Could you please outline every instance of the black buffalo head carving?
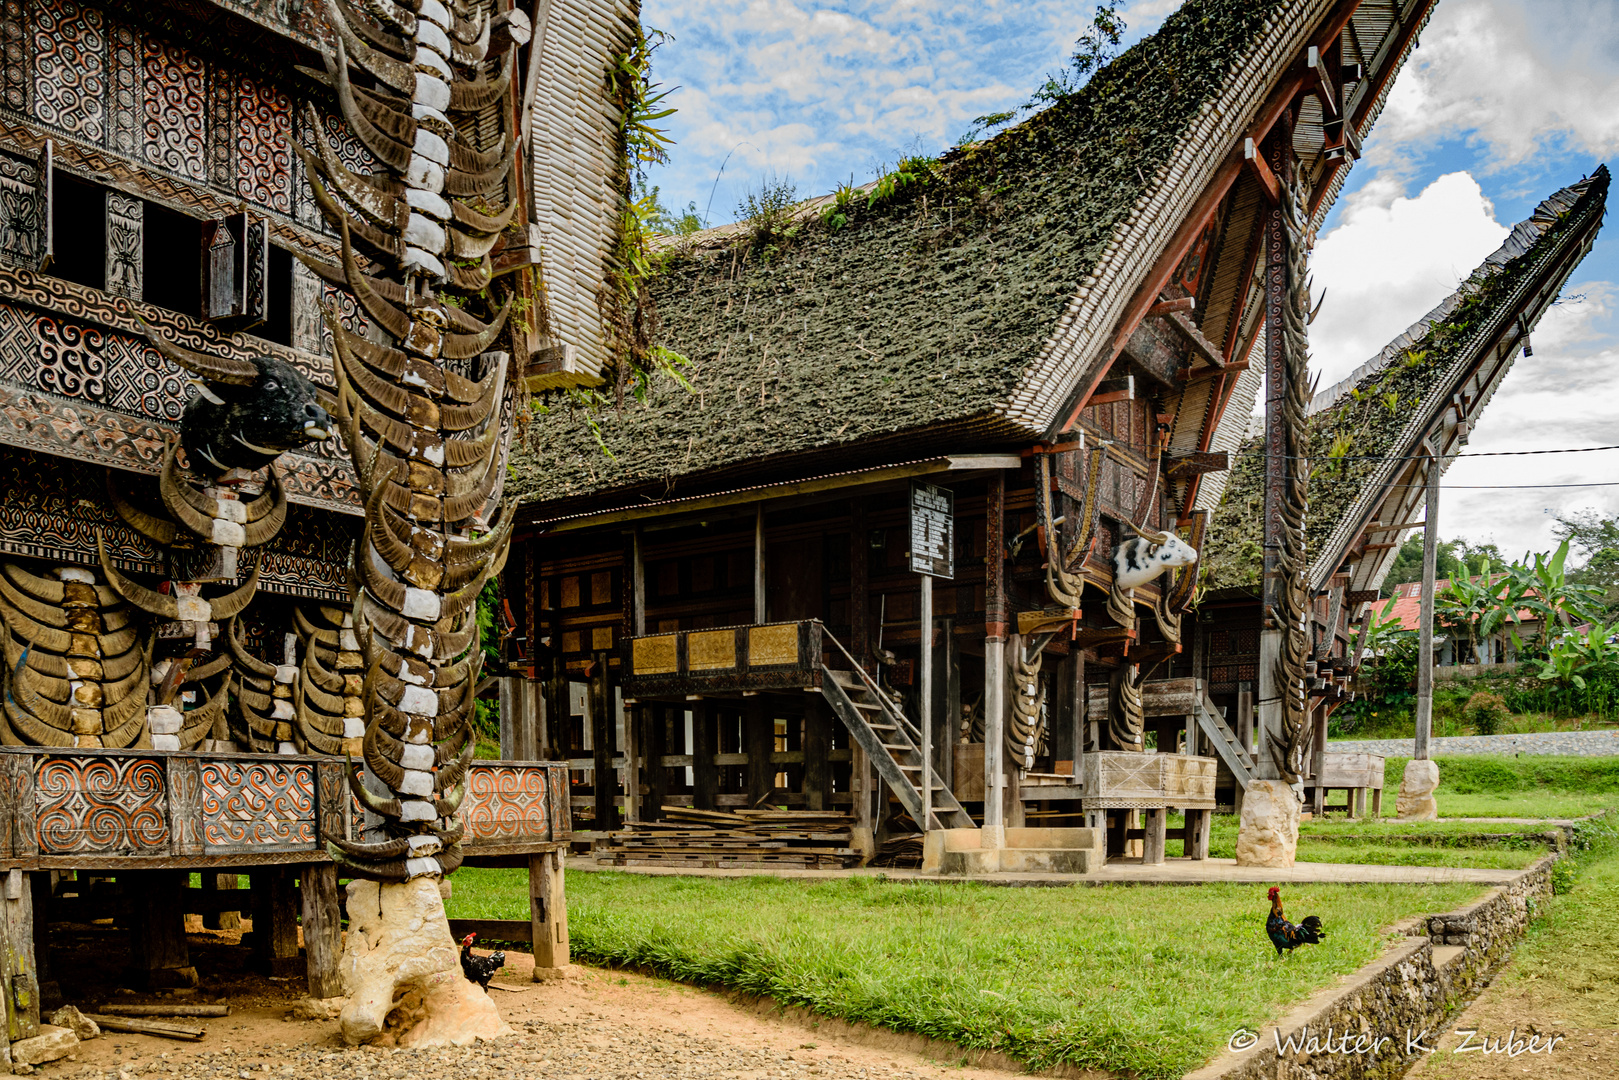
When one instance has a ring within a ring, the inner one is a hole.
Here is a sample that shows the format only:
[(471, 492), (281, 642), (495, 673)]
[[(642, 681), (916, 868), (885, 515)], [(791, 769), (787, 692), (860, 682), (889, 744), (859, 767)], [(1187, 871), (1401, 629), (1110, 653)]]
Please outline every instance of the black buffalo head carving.
[(263, 356), (245, 360), (223, 358), (182, 349), (168, 342), (148, 327), (148, 337), (162, 355), (192, 373), (199, 392), (186, 404), (181, 425), (181, 442), (197, 467), (205, 462), (223, 472), (233, 468), (256, 470), (264, 468), (285, 452), (330, 437), (332, 424), (320, 390), (298, 369), (278, 357)]

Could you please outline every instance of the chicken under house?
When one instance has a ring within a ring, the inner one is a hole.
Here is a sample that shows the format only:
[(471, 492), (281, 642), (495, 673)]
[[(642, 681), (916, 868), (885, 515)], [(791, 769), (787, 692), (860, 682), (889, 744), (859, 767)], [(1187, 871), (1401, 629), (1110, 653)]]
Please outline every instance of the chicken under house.
[[(5, 656), (0, 714), (5, 1007), (10, 1041), (34, 1038), (54, 993), (50, 925), (112, 918), (129, 931), (134, 986), (195, 986), (183, 919), (253, 917), (252, 962), (267, 974), (306, 977), (311, 997), (351, 996), (342, 1025), (353, 1042), (401, 1029), (390, 1009), (398, 964), (368, 927), (383, 919), (383, 896), (421, 901), (423, 955), (446, 956), (427, 993), (461, 994), (455, 943), (444, 921), (440, 881), (461, 865), (527, 868), (533, 917), (504, 935), (533, 942), (537, 977), (568, 964), (561, 858), (573, 829), (565, 762), (474, 759), (473, 714), (487, 679), (475, 605), (506, 560), (516, 504), (502, 492), (519, 394), (598, 377), (609, 356), (596, 311), (627, 189), (619, 137), (623, 108), (607, 77), (638, 35), (634, 4), (497, 0), (156, 3), (20, 0), (0, 15), (0, 640)], [(340, 878), (371, 900), (364, 922), (343, 904)], [(353, 980), (379, 980), (378, 1001), (363, 1006)]]

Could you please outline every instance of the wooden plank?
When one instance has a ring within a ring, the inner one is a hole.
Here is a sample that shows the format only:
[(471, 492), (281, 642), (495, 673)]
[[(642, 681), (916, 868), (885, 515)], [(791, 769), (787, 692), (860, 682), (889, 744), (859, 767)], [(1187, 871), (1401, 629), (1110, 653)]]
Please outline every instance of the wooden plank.
[(39, 983), (35, 957), (32, 890), (23, 871), (11, 868), (4, 876), (3, 922), (0, 926), (0, 955), (4, 956), (0, 969), (0, 996), (4, 996), (8, 1036), (13, 1041), (38, 1035), (40, 1023)]
[(1243, 149), (1244, 167), (1258, 182), (1265, 197), (1273, 205), (1279, 204), (1281, 196), (1280, 182), (1264, 158), (1256, 141), (1252, 137), (1245, 140)]
[(109, 1015), (123, 1017), (177, 1017), (210, 1018), (230, 1016), (230, 1006), (226, 1004), (109, 1004), (102, 1005), (101, 1012)]
[(337, 870), (335, 865), (304, 867), (300, 872), (303, 913), (303, 938), (306, 955), (306, 977), (310, 997), (319, 999), (342, 996), (343, 984), (339, 969), (342, 952), (342, 935), (338, 894)]
[(144, 1034), (186, 1041), (199, 1041), (207, 1034), (204, 1028), (170, 1024), (152, 1020), (118, 1017), (103, 1013), (85, 1014), (104, 1031)]

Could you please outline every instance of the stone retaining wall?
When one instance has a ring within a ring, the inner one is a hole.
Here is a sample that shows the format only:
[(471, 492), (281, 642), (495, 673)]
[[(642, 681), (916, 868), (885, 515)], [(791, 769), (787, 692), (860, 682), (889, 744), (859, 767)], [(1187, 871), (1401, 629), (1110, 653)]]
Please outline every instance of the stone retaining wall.
[(1320, 991), (1278, 1023), (1261, 1030), (1248, 1050), (1229, 1049), (1186, 1080), (1324, 1080), (1401, 1077), (1423, 1052), (1408, 1045), (1408, 1035), (1427, 1048), (1436, 1046), (1448, 1020), (1466, 1004), (1505, 960), (1535, 914), (1551, 897), (1551, 868), (1557, 856), (1547, 856), (1508, 885), (1495, 887), (1481, 901), (1445, 914), (1410, 920), (1396, 928), (1414, 935), (1336, 986)]
[[(1510, 756), (1531, 755), (1594, 757), (1619, 755), (1619, 729), (1477, 736), (1447, 736), (1430, 739), (1430, 754), (1434, 757), (1481, 754)], [(1333, 753), (1367, 753), (1390, 757), (1412, 757), (1413, 739), (1349, 740), (1329, 740), (1326, 750)]]

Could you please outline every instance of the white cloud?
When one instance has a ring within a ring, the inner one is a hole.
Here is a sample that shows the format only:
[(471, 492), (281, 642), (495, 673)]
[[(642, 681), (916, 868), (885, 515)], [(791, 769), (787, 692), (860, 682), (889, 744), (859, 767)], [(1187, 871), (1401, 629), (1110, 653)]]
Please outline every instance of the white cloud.
[[(728, 221), (741, 193), (768, 171), (792, 178), (802, 197), (825, 192), (853, 176), (858, 183), (871, 178), (871, 166), (915, 149), (935, 155), (966, 131), (975, 117), (1010, 107), (1026, 99), (1047, 72), (1061, 67), (1095, 5), (1054, 0), (747, 0), (645, 0), (642, 20), (675, 35), (655, 56), (654, 78), (681, 89), (669, 101), (680, 110), (669, 122), (674, 139), (673, 162), (652, 175), (669, 203), (696, 199), (702, 211), (723, 161), (732, 154), (713, 199), (712, 222)], [(1155, 28), (1178, 0), (1144, 0), (1125, 14), (1140, 29)]]
[(1495, 166), (1522, 164), (1546, 146), (1559, 146), (1604, 158), (1619, 151), (1619, 13), (1611, 0), (1446, 0), (1438, 5), (1411, 60), (1397, 81), (1376, 130), (1377, 147), (1369, 149), (1368, 162), (1397, 165), (1398, 154), (1436, 139), (1463, 134), (1487, 147)]
[[(1580, 286), (1585, 302), (1551, 308), (1534, 335), (1534, 357), (1519, 359), (1476, 426), (1466, 452), (1559, 449), (1581, 446), (1619, 445), (1619, 415), (1611, 404), (1619, 398), (1619, 347), (1598, 326), (1619, 311), (1619, 283), (1597, 282)], [(1495, 541), (1506, 556), (1515, 559), (1526, 551), (1549, 551), (1556, 543), (1551, 532), (1554, 515), (1592, 507), (1606, 514), (1619, 513), (1619, 488), (1594, 487), (1470, 490), (1451, 485), (1577, 484), (1619, 480), (1619, 450), (1593, 453), (1461, 458), (1445, 474), (1440, 516), (1442, 536), (1464, 536), (1475, 542)]]
[(1323, 306), (1310, 331), (1312, 355), (1322, 388), (1331, 385), (1371, 357), (1444, 298), (1504, 239), (1510, 229), (1495, 220), (1493, 207), (1471, 175), (1454, 172), (1438, 178), (1413, 199), (1402, 196), (1399, 183), (1379, 177), (1349, 197), (1338, 225), (1318, 240), (1312, 264), (1316, 294)]

